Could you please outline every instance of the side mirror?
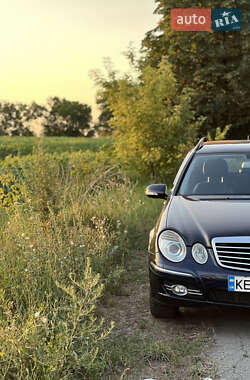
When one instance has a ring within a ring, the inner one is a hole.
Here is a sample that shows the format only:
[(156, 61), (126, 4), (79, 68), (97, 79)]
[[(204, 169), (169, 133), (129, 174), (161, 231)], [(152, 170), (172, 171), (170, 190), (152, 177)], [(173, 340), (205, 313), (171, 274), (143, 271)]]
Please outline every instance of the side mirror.
[(164, 184), (151, 184), (153, 185), (149, 185), (146, 189), (146, 191), (145, 193), (148, 197), (158, 199), (167, 199), (168, 195), (167, 194), (167, 186)]

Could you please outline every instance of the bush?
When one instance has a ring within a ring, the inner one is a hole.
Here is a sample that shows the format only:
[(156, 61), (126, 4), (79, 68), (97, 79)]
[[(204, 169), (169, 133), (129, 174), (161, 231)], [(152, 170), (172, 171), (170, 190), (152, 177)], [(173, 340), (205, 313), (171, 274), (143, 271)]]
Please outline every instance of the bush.
[(153, 178), (159, 180), (167, 180), (164, 178), (173, 178), (184, 156), (193, 145), (196, 139), (198, 129), (203, 121), (203, 118), (196, 119), (191, 106), (191, 91), (186, 88), (180, 93), (170, 65), (164, 58), (158, 68), (147, 66), (143, 68), (134, 65), (137, 71), (138, 78), (128, 75), (118, 79), (115, 72), (109, 74), (109, 80), (98, 78), (97, 83), (101, 88), (99, 95), (107, 102), (109, 109), (112, 113), (112, 117), (109, 122), (114, 131), (114, 154), (118, 162), (131, 173), (138, 178)]
[[(1, 310), (2, 318), (0, 330), (0, 342), (1, 346), (0, 359), (0, 370), (1, 378), (36, 379), (66, 379), (79, 377), (83, 379), (94, 378), (103, 370), (103, 363), (97, 359), (100, 344), (110, 332), (112, 326), (108, 329), (103, 327), (103, 320), (99, 321), (93, 315), (95, 304), (102, 293), (102, 287), (99, 283), (99, 277), (92, 272), (88, 261), (83, 274), (82, 282), (78, 283), (71, 278), (72, 285), (63, 286), (55, 282), (58, 292), (58, 300), (54, 299), (52, 294), (47, 293), (47, 300), (35, 308), (30, 304), (27, 310), (15, 310), (14, 303), (7, 301), (7, 296), (2, 292), (1, 297)], [(21, 299), (16, 299), (15, 305), (22, 305)], [(25, 293), (27, 289), (23, 288), (21, 292)], [(52, 293), (56, 294), (56, 288)], [(47, 287), (47, 291), (52, 290)]]

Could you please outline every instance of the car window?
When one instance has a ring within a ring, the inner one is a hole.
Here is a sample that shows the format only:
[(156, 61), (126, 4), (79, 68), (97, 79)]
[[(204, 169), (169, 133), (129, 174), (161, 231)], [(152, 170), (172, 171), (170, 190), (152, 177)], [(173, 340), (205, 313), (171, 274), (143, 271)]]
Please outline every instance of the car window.
[(250, 158), (246, 154), (242, 154), (196, 154), (191, 163), (182, 181), (179, 191), (179, 195), (250, 195)]

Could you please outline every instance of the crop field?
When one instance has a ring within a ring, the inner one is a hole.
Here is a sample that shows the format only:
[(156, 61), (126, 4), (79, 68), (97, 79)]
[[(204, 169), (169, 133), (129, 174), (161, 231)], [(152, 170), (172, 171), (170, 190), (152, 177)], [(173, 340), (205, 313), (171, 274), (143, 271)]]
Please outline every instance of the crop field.
[[(103, 151), (98, 154), (98, 148), (107, 140), (69, 139), (46, 139), (44, 145), (39, 145), (30, 156), (24, 148), (34, 146), (34, 140), (13, 138), (13, 146), (20, 144), (24, 150), (20, 150), (18, 156), (4, 158), (0, 162), (0, 218), (1, 222), (0, 287), (0, 379), (53, 380), (84, 379), (88, 380), (110, 379), (134, 379), (161, 374), (159, 378), (176, 379), (180, 378), (199, 379), (207, 369), (203, 354), (204, 344), (209, 342), (209, 333), (190, 321), (175, 330), (174, 322), (161, 323), (152, 319), (148, 310), (148, 288), (146, 251), (148, 236), (163, 203), (146, 199), (144, 195), (145, 184), (136, 182), (117, 165), (107, 164)], [(12, 139), (2, 139), (1, 143), (12, 149)], [(92, 145), (92, 153), (84, 150)], [(51, 153), (56, 145), (56, 154)]]
[(2, 159), (9, 155), (17, 155), (21, 156), (31, 154), (38, 143), (42, 142), (45, 152), (51, 153), (73, 152), (90, 150), (91, 151), (96, 152), (112, 144), (112, 139), (106, 138), (92, 138), (80, 137), (76, 138), (72, 137), (46, 137), (42, 138), (30, 137), (8, 137), (4, 136), (0, 138), (0, 159)]

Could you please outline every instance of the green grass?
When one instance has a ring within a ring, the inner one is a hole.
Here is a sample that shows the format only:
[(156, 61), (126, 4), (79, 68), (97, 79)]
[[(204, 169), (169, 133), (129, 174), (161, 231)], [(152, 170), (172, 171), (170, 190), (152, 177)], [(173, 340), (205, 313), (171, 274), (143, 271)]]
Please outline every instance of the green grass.
[[(73, 379), (93, 380), (104, 378), (111, 379), (128, 367), (132, 367), (139, 363), (156, 362), (166, 363), (166, 374), (170, 376), (176, 369), (188, 362), (188, 378), (196, 379), (200, 368), (193, 362), (200, 359), (199, 352), (206, 342), (206, 336), (198, 335), (193, 345), (176, 334), (171, 336), (168, 342), (152, 338), (152, 319), (140, 314), (137, 320), (137, 328), (133, 335), (127, 334), (121, 339), (112, 335), (114, 329), (109, 317), (103, 321), (96, 308), (113, 295), (120, 293), (128, 297), (130, 293), (125, 291), (120, 292), (123, 284), (131, 284), (135, 287), (147, 289), (148, 283), (145, 266), (141, 265), (142, 251), (146, 251), (149, 233), (154, 225), (164, 202), (146, 198), (144, 192), (148, 184), (136, 183), (124, 176), (116, 166), (108, 167), (106, 160), (102, 161), (102, 153), (98, 155), (81, 152), (71, 153), (80, 146), (92, 145), (92, 151), (108, 140), (53, 138), (45, 138), (44, 150), (53, 154), (53, 144), (58, 147), (57, 153), (68, 151), (62, 155), (45, 154), (40, 147), (32, 156), (3, 159), (0, 166), (0, 220), (1, 224), (0, 235), (1, 242), (0, 263), (0, 378), (6, 379), (45, 380)], [(18, 155), (25, 154), (25, 144), (33, 147), (37, 139), (31, 138), (2, 138), (6, 146), (21, 143)], [(188, 347), (189, 354), (185, 351), (182, 347)]]
[(123, 264), (127, 249), (127, 234), (123, 233), (128, 227), (123, 217), (130, 206), (133, 185), (115, 169), (111, 171), (101, 167), (86, 175), (82, 170), (72, 171), (70, 167), (61, 170), (60, 162), (39, 151), (26, 161), (20, 158), (16, 162), (21, 173), (18, 185), (13, 175), (1, 174), (0, 181), (5, 186), (0, 189), (1, 250), (0, 257), (0, 378), (10, 379), (14, 378), (27, 380), (96, 379), (105, 367), (105, 362), (98, 356), (99, 348), (109, 331), (95, 315), (95, 306), (106, 290), (119, 286), (124, 270)]
[[(62, 165), (60, 155), (45, 154), (40, 147), (32, 156), (9, 158), (1, 161), (0, 181), (2, 185), (0, 189), (1, 250), (0, 257), (0, 378), (10, 379), (15, 378), (30, 380), (93, 379), (100, 378), (109, 365), (111, 359), (106, 358), (102, 350), (103, 344), (109, 334), (109, 324), (104, 324), (95, 313), (96, 306), (102, 297), (116, 292), (125, 277), (127, 264), (135, 243), (137, 248), (146, 249), (149, 228), (153, 226), (160, 202), (157, 208), (150, 206), (153, 202), (144, 197), (144, 185), (136, 186), (115, 167), (110, 168), (97, 160), (88, 171), (89, 160), (85, 152), (75, 153), (64, 153), (65, 160)], [(70, 140), (58, 139), (65, 143)], [(48, 138), (47, 142), (56, 141)], [(27, 142), (31, 139), (20, 139)]]
[[(118, 375), (119, 371), (121, 374), (121, 368), (130, 370), (139, 366), (138, 370), (149, 363), (153, 362), (155, 366), (164, 366), (165, 378), (171, 380), (176, 380), (181, 378), (190, 379), (198, 379), (205, 378), (209, 366), (203, 353), (204, 345), (209, 344), (210, 340), (206, 332), (198, 334), (195, 340), (190, 341), (187, 337), (178, 336), (177, 338), (173, 336), (167, 340), (157, 340), (155, 336), (141, 332), (137, 332), (132, 336), (113, 338), (112, 344), (103, 348), (105, 353), (107, 365), (111, 370), (106, 372), (106, 379), (121, 379)], [(123, 375), (123, 379), (127, 379), (127, 375)]]
[(38, 142), (42, 142), (44, 147), (44, 151), (50, 153), (54, 153), (73, 152), (90, 150), (91, 151), (96, 152), (100, 150), (105, 146), (107, 147), (112, 144), (112, 139), (108, 138), (89, 138), (81, 137), (77, 138), (63, 137), (46, 137), (42, 138), (30, 137), (5, 137), (0, 137), (0, 159), (4, 159), (6, 156), (11, 155), (15, 156), (17, 155), (21, 156), (25, 155), (32, 154), (33, 150), (38, 143)]

